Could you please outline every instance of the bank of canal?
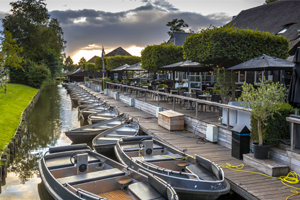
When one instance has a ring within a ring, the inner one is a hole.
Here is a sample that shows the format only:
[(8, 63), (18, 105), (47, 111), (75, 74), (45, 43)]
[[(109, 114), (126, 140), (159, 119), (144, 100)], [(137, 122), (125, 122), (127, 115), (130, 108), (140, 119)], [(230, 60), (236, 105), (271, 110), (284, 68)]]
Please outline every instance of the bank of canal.
[(2, 192), (0, 195), (0, 199), (18, 200), (23, 198), (32, 200), (43, 199), (43, 200), (52, 199), (45, 189), (39, 177), (37, 162), (42, 156), (45, 151), (51, 146), (58, 146), (71, 144), (71, 142), (64, 134), (65, 131), (80, 127), (77, 115), (78, 115), (78, 110), (72, 107), (70, 97), (65, 89), (59, 85), (55, 85), (44, 88), (35, 106), (29, 116), (26, 123), (25, 132), (22, 138), (22, 143), (13, 162), (8, 169), (7, 178), (2, 180)]

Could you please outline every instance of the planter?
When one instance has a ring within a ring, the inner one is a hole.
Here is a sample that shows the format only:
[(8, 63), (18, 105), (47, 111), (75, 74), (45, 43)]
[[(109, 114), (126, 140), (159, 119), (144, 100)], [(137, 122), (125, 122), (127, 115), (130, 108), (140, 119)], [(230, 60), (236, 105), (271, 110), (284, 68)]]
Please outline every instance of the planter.
[(255, 142), (256, 143), (253, 143), (254, 154), (254, 158), (259, 159), (268, 159), (268, 152), (270, 145), (264, 144), (261, 146), (257, 145), (259, 144)]

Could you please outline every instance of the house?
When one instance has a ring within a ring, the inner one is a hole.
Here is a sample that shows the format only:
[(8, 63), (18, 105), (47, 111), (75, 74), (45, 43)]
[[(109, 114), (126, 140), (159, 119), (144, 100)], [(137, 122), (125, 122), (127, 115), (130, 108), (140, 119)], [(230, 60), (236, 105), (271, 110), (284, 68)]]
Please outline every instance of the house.
[(119, 55), (124, 56), (128, 55), (126, 56), (133, 56), (121, 47), (119, 47), (117, 48), (106, 54), (105, 53), (105, 57), (114, 56)]
[[(246, 10), (241, 11), (230, 23), (234, 26), (240, 28), (269, 32), (277, 35), (281, 35), (286, 37), (290, 42), (290, 46), (289, 55), (294, 55), (297, 48), (300, 44), (300, 14), (299, 10), (300, 6), (300, 1), (294, 1), (283, 0), (263, 5)], [(254, 72), (238, 72), (237, 77), (238, 81), (240, 84), (245, 81), (249, 83), (258, 82), (260, 78), (265, 77), (274, 81), (278, 81), (286, 85), (289, 85), (292, 73), (281, 70), (272, 70), (274, 71), (262, 72), (258, 71)]]
[(184, 42), (186, 37), (190, 36), (193, 33), (177, 32), (173, 32), (170, 38), (167, 42), (167, 44), (173, 44), (177, 46), (183, 46)]
[(281, 0), (283, 1), (279, 1), (263, 5), (246, 10), (241, 11), (231, 22), (235, 27), (254, 30), (262, 31), (266, 31), (278, 35), (286, 36), (285, 37), (290, 40), (290, 47), (289, 54), (294, 55), (297, 48), (300, 44), (300, 14), (299, 10), (300, 6), (300, 1)]

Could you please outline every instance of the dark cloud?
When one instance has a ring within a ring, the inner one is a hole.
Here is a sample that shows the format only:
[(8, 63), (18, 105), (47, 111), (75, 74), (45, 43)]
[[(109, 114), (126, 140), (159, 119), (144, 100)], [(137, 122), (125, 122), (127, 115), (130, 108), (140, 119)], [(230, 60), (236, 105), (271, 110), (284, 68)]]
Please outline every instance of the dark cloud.
[(210, 25), (219, 26), (225, 23), (222, 17), (217, 18), (217, 13), (206, 17), (200, 14), (187, 12), (172, 11), (172, 5), (164, 4), (157, 5), (154, 0), (154, 3), (149, 2), (145, 5), (128, 11), (114, 13), (94, 10), (79, 10), (53, 11), (50, 13), (52, 18), (58, 18), (60, 21), (64, 32), (65, 40), (67, 40), (67, 47), (66, 52), (68, 56), (75, 51), (84, 48), (91, 44), (96, 44), (98, 47), (103, 45), (108, 48), (115, 48), (119, 46), (126, 48), (135, 45), (141, 47), (154, 44), (159, 44), (170, 39), (167, 33), (168, 29), (166, 23), (176, 18), (184, 20), (191, 27), (187, 28), (196, 31), (201, 27), (209, 27)]

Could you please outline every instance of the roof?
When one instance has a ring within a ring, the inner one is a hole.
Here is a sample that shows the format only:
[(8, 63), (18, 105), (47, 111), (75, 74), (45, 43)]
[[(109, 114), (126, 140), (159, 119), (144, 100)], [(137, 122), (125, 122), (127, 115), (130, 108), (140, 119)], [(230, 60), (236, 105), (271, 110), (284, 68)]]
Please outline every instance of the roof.
[(298, 32), (300, 29), (300, 14), (299, 10), (300, 6), (300, 1), (281, 0), (276, 2), (270, 3), (246, 10), (241, 11), (231, 22), (235, 27), (242, 28), (246, 29), (247, 28), (254, 30), (263, 31), (267, 31), (276, 34), (283, 29), (287, 27), (286, 31), (280, 35), (284, 36), (290, 40), (290, 55), (294, 55), (296, 49), (300, 44), (300, 39), (296, 39), (299, 37)]
[(161, 67), (160, 68), (160, 69), (165, 70), (181, 71), (186, 72), (200, 72), (211, 71), (212, 69), (212, 67), (208, 67), (197, 62), (188, 61), (187, 59), (187, 61), (183, 61), (175, 63)]
[(95, 56), (88, 60), (87, 62), (95, 63), (95, 59), (100, 56), (96, 56), (95, 54)]
[(116, 68), (111, 70), (112, 71), (121, 71), (128, 67), (129, 67), (131, 66), (127, 64), (123, 64), (125, 65), (122, 65)]
[(105, 53), (105, 57), (114, 56), (119, 55), (124, 56), (126, 55), (131, 56), (133, 56), (121, 47), (119, 47), (117, 48), (106, 54)]
[(177, 32), (173, 32), (171, 37), (170, 38), (167, 43), (171, 43), (177, 46), (182, 46), (184, 44), (185, 38), (192, 34), (193, 33)]
[(127, 71), (146, 71), (144, 68), (143, 70), (141, 66), (143, 65), (140, 63), (140, 62), (138, 63), (133, 65), (129, 65), (131, 66), (124, 69), (122, 70)]

